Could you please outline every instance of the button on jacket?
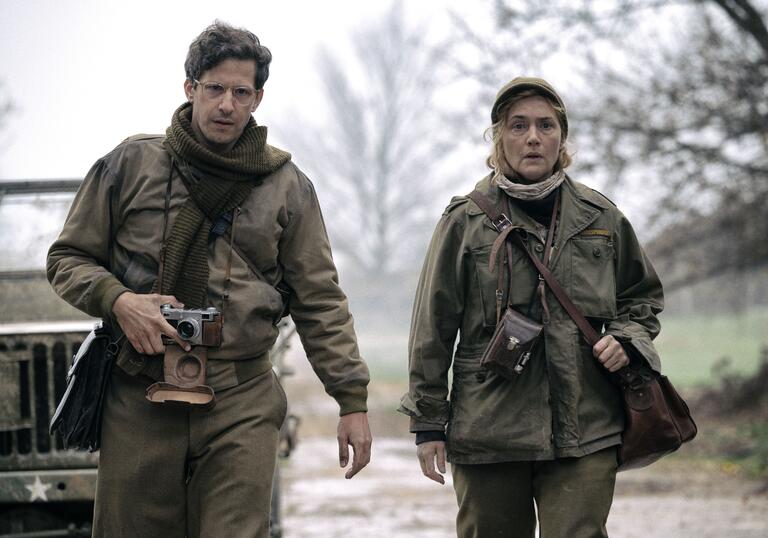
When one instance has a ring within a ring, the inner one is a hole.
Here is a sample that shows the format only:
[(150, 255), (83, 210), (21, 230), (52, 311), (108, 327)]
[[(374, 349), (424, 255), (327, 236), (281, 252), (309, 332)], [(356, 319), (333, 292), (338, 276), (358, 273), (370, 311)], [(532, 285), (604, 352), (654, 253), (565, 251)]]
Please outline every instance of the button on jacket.
[[(509, 381), (483, 369), (479, 362), (495, 327), (498, 268), (489, 268), (490, 251), (498, 233), (482, 210), (466, 197), (454, 198), (438, 223), (425, 260), (416, 295), (409, 344), (410, 389), (401, 402), (400, 411), (411, 416), (411, 432), (447, 429), (447, 455), (453, 463), (466, 464), (544, 460), (585, 455), (619, 443), (625, 420), (619, 390), (554, 295), (547, 290), (546, 299), (550, 315), (537, 350), (520, 376)], [(549, 267), (568, 294), (594, 326), (619, 339), (631, 355), (660, 371), (659, 359), (652, 342), (659, 330), (657, 315), (663, 308), (662, 286), (626, 217), (603, 195), (567, 177), (561, 188), (561, 209)], [(505, 262), (503, 305), (509, 301), (520, 313), (526, 313), (539, 279), (534, 267), (527, 255), (513, 245), (512, 259)], [(512, 202), (506, 211), (514, 227), (527, 231), (534, 254), (541, 258), (547, 231)], [(476, 188), (487, 195), (493, 203), (507, 203), (507, 195), (490, 182), (490, 176), (479, 182)]]

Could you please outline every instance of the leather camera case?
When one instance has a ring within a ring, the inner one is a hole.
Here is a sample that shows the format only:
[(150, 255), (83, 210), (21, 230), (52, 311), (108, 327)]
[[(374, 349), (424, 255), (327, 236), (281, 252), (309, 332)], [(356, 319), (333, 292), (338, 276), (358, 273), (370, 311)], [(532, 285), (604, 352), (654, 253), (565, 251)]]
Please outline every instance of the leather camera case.
[(543, 325), (527, 317), (508, 307), (501, 317), (492, 337), (481, 359), (481, 366), (507, 379), (514, 379), (522, 373), (534, 350), (541, 336)]

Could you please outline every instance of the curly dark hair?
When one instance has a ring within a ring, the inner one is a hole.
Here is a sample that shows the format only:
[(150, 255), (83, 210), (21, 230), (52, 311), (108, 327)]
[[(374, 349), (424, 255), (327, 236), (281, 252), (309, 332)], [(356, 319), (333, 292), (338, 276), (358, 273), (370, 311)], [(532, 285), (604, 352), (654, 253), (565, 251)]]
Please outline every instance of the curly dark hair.
[(234, 27), (224, 22), (217, 20), (208, 27), (191, 43), (184, 66), (187, 79), (193, 83), (206, 71), (214, 67), (223, 61), (232, 58), (246, 60), (255, 60), (256, 66), (255, 89), (262, 89), (269, 75), (269, 65), (272, 59), (269, 49), (261, 45), (257, 36), (248, 30)]

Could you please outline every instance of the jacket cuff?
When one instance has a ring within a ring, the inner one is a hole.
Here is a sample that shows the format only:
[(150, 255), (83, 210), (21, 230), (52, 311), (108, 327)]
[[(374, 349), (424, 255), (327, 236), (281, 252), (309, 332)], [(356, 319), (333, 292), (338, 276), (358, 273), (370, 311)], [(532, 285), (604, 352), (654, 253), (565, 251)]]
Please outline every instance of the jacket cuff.
[(410, 425), (409, 430), (411, 433), (415, 433), (425, 431), (435, 431), (444, 430), (446, 426), (446, 422), (440, 422), (423, 418), (410, 416)]
[(90, 309), (105, 321), (112, 320), (112, 307), (118, 296), (131, 290), (123, 285), (117, 278), (112, 275), (107, 275), (96, 282), (91, 291), (90, 304)]
[(359, 412), (367, 412), (367, 396), (368, 394), (366, 385), (355, 385), (337, 390), (332, 394), (333, 398), (338, 402), (340, 409), (339, 415), (342, 416), (352, 413)]
[(401, 399), (399, 407), (397, 411), (407, 415), (411, 418), (411, 432), (433, 430), (443, 430), (448, 421), (449, 415), (449, 405), (447, 401), (431, 397), (424, 395), (413, 398), (410, 393), (406, 393)]
[(629, 356), (631, 361), (636, 362), (639, 358), (648, 366), (657, 373), (661, 373), (661, 366), (658, 353), (653, 343), (649, 337), (645, 335), (640, 336), (623, 332), (615, 332), (608, 329), (607, 334), (612, 334), (622, 345)]
[(437, 441), (441, 441), (446, 442), (446, 437), (445, 432), (441, 430), (435, 431), (422, 431), (416, 432), (415, 439), (415, 444), (418, 445), (427, 442)]
[(634, 350), (637, 356), (642, 358), (649, 367), (658, 373), (661, 373), (661, 366), (659, 357), (654, 345), (652, 343), (649, 338), (633, 338), (626, 342), (625, 341), (625, 346), (629, 346), (633, 350)]

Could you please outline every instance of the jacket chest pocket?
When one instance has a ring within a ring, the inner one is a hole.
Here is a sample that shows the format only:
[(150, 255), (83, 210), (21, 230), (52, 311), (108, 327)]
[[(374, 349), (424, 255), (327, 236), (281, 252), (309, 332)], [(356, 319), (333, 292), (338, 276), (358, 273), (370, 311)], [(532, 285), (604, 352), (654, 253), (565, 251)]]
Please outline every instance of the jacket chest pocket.
[[(486, 245), (472, 250), (473, 270), (471, 281), (468, 286), (466, 297), (464, 327), (468, 320), (472, 324), (479, 323), (483, 328), (492, 330), (496, 323), (496, 291), (498, 279), (497, 271), (491, 272), (489, 264), (491, 245)], [(465, 319), (468, 315), (479, 318), (470, 320)]]
[(570, 240), (571, 250), (571, 280), (570, 293), (575, 304), (581, 308), (585, 316), (597, 318), (612, 319), (616, 317), (616, 289), (615, 266), (615, 252), (613, 242), (607, 237), (595, 236), (593, 237), (577, 237)]
[(492, 273), (490, 269), (489, 261), (492, 244), (471, 250), (474, 263), (474, 282), (476, 289), (471, 285), (468, 296), (468, 304), (475, 296), (480, 304), (473, 310), (470, 304), (466, 305), (465, 312), (482, 312), (482, 323), (484, 328), (492, 331), (496, 325), (496, 291), (499, 287), (499, 270), (502, 270), (501, 292), (501, 313), (505, 309), (508, 302), (508, 296), (511, 292), (509, 302), (521, 312), (526, 312), (538, 283), (537, 273), (529, 259), (514, 246), (512, 250), (512, 277), (510, 283), (509, 262), (504, 255), (504, 263), (500, 268), (498, 262)]

